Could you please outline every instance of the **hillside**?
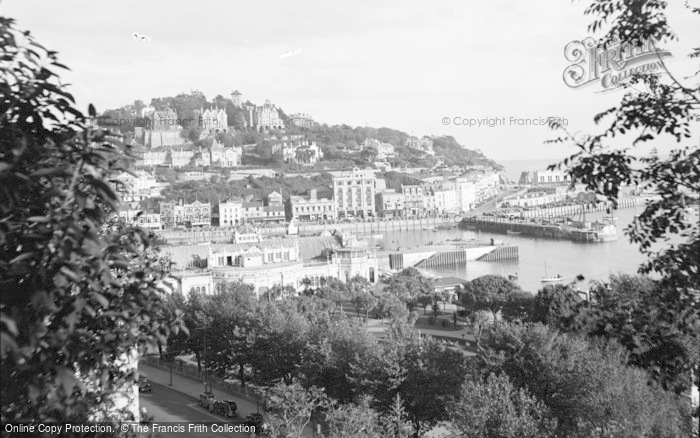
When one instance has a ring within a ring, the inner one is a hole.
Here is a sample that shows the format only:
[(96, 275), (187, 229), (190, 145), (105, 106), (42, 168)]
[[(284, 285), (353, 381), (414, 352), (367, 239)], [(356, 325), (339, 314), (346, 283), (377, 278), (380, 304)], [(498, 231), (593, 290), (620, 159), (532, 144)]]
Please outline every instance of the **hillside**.
[[(427, 137), (432, 140), (435, 156), (406, 145), (410, 137), (407, 133), (392, 128), (354, 127), (345, 124), (339, 125), (315, 124), (310, 127), (287, 126), (284, 133), (272, 130), (269, 135), (265, 136), (246, 127), (247, 111), (233, 105), (230, 99), (218, 95), (209, 101), (202, 92), (196, 90), (171, 97), (152, 98), (150, 104), (157, 110), (172, 108), (177, 113), (178, 119), (183, 126), (181, 137), (198, 144), (201, 130), (187, 121), (193, 120), (196, 109), (214, 106), (225, 109), (229, 126), (234, 127), (234, 136), (220, 134), (219, 141), (226, 146), (258, 143), (256, 151), (243, 157), (243, 164), (268, 165), (278, 168), (282, 166), (282, 158), (272, 152), (272, 142), (286, 134), (305, 134), (309, 140), (315, 141), (324, 153), (323, 161), (350, 162), (354, 165), (363, 166), (370, 165), (377, 160), (377, 149), (373, 147), (365, 147), (364, 143), (369, 139), (394, 146), (394, 157), (387, 160), (393, 168), (410, 167), (423, 167), (432, 168), (440, 164), (448, 166), (466, 166), (481, 165), (490, 166), (497, 170), (502, 170), (503, 166), (488, 158), (478, 150), (471, 150), (461, 145), (451, 136)], [(120, 108), (104, 111), (100, 116), (116, 119), (126, 119), (133, 121), (117, 128), (129, 137), (140, 119), (141, 110), (146, 106), (141, 100)], [(277, 108), (279, 117), (286, 122), (289, 118), (281, 108)], [(250, 101), (244, 104), (253, 105)]]

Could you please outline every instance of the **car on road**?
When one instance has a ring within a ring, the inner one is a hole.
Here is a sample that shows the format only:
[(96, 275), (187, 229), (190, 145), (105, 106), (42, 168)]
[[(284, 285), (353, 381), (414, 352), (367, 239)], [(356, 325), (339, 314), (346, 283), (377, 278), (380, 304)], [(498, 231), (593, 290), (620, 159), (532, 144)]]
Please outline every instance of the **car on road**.
[(150, 393), (152, 389), (150, 381), (144, 376), (139, 376), (137, 384), (138, 384), (138, 388), (140, 393)]
[(217, 400), (213, 393), (200, 393), (199, 400), (199, 405), (211, 412), (231, 419), (237, 415), (237, 404), (232, 400)]

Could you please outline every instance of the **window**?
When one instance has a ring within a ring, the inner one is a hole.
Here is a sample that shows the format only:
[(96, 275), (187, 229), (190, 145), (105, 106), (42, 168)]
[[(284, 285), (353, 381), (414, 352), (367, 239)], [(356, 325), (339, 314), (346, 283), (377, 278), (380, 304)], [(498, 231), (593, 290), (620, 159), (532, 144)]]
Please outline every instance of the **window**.
[(268, 256), (268, 262), (273, 262), (273, 255), (274, 255), (273, 253), (269, 253)]

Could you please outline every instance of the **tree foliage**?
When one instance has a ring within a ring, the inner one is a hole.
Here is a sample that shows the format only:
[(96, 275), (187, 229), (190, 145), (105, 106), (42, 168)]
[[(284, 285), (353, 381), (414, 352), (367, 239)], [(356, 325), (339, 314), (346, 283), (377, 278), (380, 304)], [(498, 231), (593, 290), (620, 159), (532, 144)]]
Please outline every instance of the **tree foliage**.
[(460, 301), (463, 306), (472, 311), (487, 310), (491, 312), (495, 321), (497, 320), (498, 314), (507, 303), (513, 293), (520, 292), (520, 288), (516, 284), (502, 276), (494, 275), (487, 275), (478, 277), (463, 285)]
[(488, 332), (482, 342), (481, 360), (484, 365), (484, 373), (504, 373), (516, 387), (524, 389), (546, 405), (557, 422), (557, 435), (572, 437), (605, 436), (653, 437), (660, 436), (677, 437), (686, 436), (690, 429), (690, 408), (685, 400), (665, 391), (655, 384), (649, 384), (648, 377), (644, 371), (627, 366), (627, 351), (613, 344), (592, 344), (581, 336), (560, 333), (555, 329), (540, 325), (514, 325), (498, 327)]
[[(133, 383), (134, 369), (129, 366), (129, 360), (141, 344), (165, 344), (171, 326), (177, 329), (179, 316), (169, 314), (163, 303), (168, 288), (162, 280), (167, 266), (153, 248), (151, 236), (144, 230), (110, 221), (118, 201), (114, 178), (128, 167), (129, 149), (113, 133), (89, 128), (84, 115), (74, 108), (74, 98), (59, 84), (55, 69), (66, 68), (57, 61), (56, 54), (40, 46), (28, 32), (19, 32), (11, 19), (0, 18), (0, 93), (4, 97), (0, 102), (0, 206), (3, 218), (0, 228), (0, 317), (2, 321), (2, 421), (42, 421), (85, 422), (92, 418), (123, 420), (129, 418), (123, 413), (112, 413), (108, 399), (125, 385)], [(89, 114), (93, 118), (97, 113), (90, 105)]]
[(468, 381), (463, 384), (457, 397), (451, 399), (448, 406), (451, 426), (459, 433), (469, 437), (504, 438), (545, 438), (553, 436), (556, 426), (556, 420), (551, 418), (547, 407), (524, 390), (513, 386), (506, 375), (489, 374), (484, 381)]
[[(697, 145), (700, 99), (700, 86), (696, 83), (700, 69), (691, 77), (681, 81), (667, 68), (662, 58), (657, 56), (665, 77), (653, 72), (637, 73), (630, 80), (619, 85), (625, 93), (619, 104), (596, 115), (594, 121), (603, 128), (600, 132), (589, 135), (573, 135), (557, 122), (551, 122), (552, 127), (563, 132), (561, 137), (552, 141), (573, 143), (579, 151), (558, 165), (566, 168), (573, 184), (582, 182), (587, 188), (616, 205), (625, 184), (635, 186), (641, 190), (657, 192), (658, 196), (647, 203), (643, 211), (625, 231), (631, 239), (649, 259), (640, 268), (641, 273), (657, 273), (661, 278), (661, 287), (670, 289), (666, 300), (658, 303), (660, 312), (674, 315), (680, 324), (695, 332), (700, 331), (700, 223), (687, 220), (684, 211), (689, 202), (700, 202), (700, 149)], [(594, 18), (588, 30), (605, 32), (600, 42), (604, 44), (616, 41), (634, 45), (650, 40), (658, 52), (670, 41), (678, 38), (671, 29), (665, 11), (668, 2), (651, 1), (615, 2), (593, 0), (585, 12)], [(645, 146), (663, 147), (663, 153), (642, 151)], [(692, 14), (700, 14), (700, 8), (687, 5)], [(700, 54), (700, 49), (696, 47), (690, 55), (696, 59)], [(626, 146), (622, 150), (614, 147), (621, 142)]]

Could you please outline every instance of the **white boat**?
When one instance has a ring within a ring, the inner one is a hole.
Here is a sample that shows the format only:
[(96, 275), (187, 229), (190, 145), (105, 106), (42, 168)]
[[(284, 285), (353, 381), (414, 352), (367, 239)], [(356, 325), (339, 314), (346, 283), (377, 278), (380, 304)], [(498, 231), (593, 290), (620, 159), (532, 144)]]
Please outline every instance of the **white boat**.
[(544, 284), (554, 284), (559, 283), (565, 279), (560, 275), (555, 276), (557, 277), (549, 277), (547, 273), (547, 265), (545, 260), (545, 276), (541, 278), (541, 283)]
[(552, 284), (559, 283), (565, 279), (559, 275), (560, 276), (554, 277), (541, 277), (541, 283), (546, 284)]
[(509, 229), (505, 231), (507, 232), (506, 233), (510, 235), (518, 235), (522, 234), (522, 231), (511, 230)]

